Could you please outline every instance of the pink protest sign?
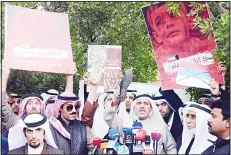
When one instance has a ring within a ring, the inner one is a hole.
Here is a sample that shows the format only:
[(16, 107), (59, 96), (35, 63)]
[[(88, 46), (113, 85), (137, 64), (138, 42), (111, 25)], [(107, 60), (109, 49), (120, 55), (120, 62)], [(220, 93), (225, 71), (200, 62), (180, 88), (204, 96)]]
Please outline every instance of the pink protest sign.
[(5, 52), (4, 57), (6, 64), (5, 64), (8, 68), (35, 71), (47, 72), (60, 73), (73, 74), (75, 69), (73, 61), (71, 42), (68, 17), (68, 14), (50, 12), (42, 11), (9, 5), (6, 5), (5, 18)]
[[(182, 85), (176, 83), (176, 76), (178, 71), (179, 65), (180, 60), (184, 60), (200, 64), (207, 66), (209, 71), (211, 75), (218, 83), (222, 84), (224, 83), (223, 79), (221, 75), (217, 73), (217, 68), (218, 64), (213, 58), (212, 50), (216, 48), (216, 43), (213, 35), (211, 32), (211, 38), (209, 38), (207, 34), (202, 34), (198, 28), (195, 28), (194, 21), (194, 17), (189, 15), (190, 7), (188, 2), (180, 2), (180, 8), (179, 15), (174, 15), (168, 12), (166, 6), (165, 7), (166, 2), (161, 2), (148, 6), (142, 8), (143, 13), (150, 38), (153, 47), (158, 68), (160, 74), (160, 78), (162, 89), (165, 90), (177, 88), (184, 88), (188, 86)], [(204, 11), (202, 11), (199, 15), (203, 20), (209, 18), (207, 6), (205, 2), (199, 2), (205, 5)]]

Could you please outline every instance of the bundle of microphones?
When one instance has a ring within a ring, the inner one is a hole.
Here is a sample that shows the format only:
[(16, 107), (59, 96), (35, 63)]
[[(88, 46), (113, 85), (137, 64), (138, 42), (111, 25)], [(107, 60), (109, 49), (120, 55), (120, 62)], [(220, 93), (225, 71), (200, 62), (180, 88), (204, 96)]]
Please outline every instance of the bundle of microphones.
[[(119, 130), (115, 128), (110, 129), (108, 133), (109, 140), (105, 139), (102, 140), (96, 137), (93, 141), (94, 148), (91, 152), (91, 154), (111, 154), (109, 155), (125, 154), (134, 155), (132, 154), (138, 155), (142, 155), (144, 151), (148, 154), (147, 152), (151, 152), (155, 154), (157, 154), (158, 148), (158, 141), (160, 140), (161, 136), (160, 132), (157, 131), (153, 132), (149, 135), (148, 136), (146, 132), (142, 127), (142, 123), (135, 121), (134, 122), (132, 128), (123, 128), (124, 136), (124, 145), (119, 142), (120, 135), (119, 134)], [(152, 146), (150, 145), (153, 144)]]

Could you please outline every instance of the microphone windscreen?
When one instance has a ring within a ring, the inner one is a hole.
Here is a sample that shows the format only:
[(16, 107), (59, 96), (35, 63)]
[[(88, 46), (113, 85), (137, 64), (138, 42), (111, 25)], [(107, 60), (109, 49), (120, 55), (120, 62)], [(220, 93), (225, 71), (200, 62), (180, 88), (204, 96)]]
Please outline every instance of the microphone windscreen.
[(109, 131), (108, 135), (110, 140), (116, 140), (114, 139), (119, 138), (119, 133), (118, 129), (114, 128), (110, 128), (112, 129), (109, 129)]
[(144, 141), (146, 135), (146, 131), (142, 129), (141, 129), (137, 131), (135, 138), (136, 141)]
[(132, 133), (132, 128), (123, 127), (122, 129), (124, 133)]
[(93, 141), (93, 145), (96, 146), (100, 147), (101, 143), (101, 139), (99, 138), (94, 138)]
[(144, 142), (145, 140), (145, 144), (150, 144), (151, 143), (151, 139), (149, 135), (146, 135), (145, 138)]
[(151, 137), (153, 141), (155, 140), (159, 141), (157, 140), (160, 140), (161, 136), (161, 133), (157, 132), (152, 132), (151, 135)]
[(132, 127), (135, 129), (141, 129), (143, 127), (141, 122), (134, 122)]
[(104, 150), (107, 146), (108, 142), (103, 142), (105, 143), (101, 143), (100, 148), (100, 150)]
[(129, 149), (126, 145), (122, 145), (118, 147), (117, 155), (118, 154), (129, 154)]

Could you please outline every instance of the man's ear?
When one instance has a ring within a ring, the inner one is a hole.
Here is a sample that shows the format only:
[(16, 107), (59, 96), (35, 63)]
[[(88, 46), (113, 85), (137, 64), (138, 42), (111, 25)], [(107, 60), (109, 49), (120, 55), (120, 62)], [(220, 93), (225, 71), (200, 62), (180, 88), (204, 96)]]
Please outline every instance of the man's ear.
[(227, 118), (229, 119), (225, 119), (227, 120), (226, 125), (227, 129), (228, 128), (230, 127), (230, 118)]
[(191, 16), (186, 16), (188, 24), (188, 26), (190, 30), (193, 29), (194, 25), (194, 21), (192, 20), (195, 19)]
[(152, 34), (152, 35), (156, 41), (160, 44), (162, 44), (162, 41), (157, 33), (158, 32), (153, 31)]

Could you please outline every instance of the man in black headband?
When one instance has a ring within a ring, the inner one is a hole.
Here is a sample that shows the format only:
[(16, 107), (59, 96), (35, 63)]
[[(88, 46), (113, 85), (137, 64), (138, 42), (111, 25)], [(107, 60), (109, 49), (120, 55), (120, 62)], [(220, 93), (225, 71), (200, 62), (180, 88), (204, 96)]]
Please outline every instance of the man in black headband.
[(177, 141), (178, 137), (182, 134), (183, 128), (181, 120), (178, 112), (180, 107), (184, 106), (182, 101), (176, 93), (172, 90), (166, 90), (164, 91), (160, 88), (158, 93), (157, 93), (153, 99), (154, 99), (157, 106), (158, 106), (159, 112), (160, 112), (172, 135), (175, 141)]
[[(133, 119), (136, 118), (136, 121), (142, 123), (142, 129), (146, 130), (147, 135), (151, 135), (152, 132), (156, 130), (157, 131), (161, 134), (161, 138), (159, 142), (158, 143), (158, 154), (176, 154), (176, 144), (165, 123), (162, 117), (159, 112), (157, 107), (152, 98), (153, 97), (148, 94), (143, 94), (135, 97), (133, 102), (132, 102), (130, 114), (130, 119), (125, 120), (120, 118), (117, 113), (118, 101), (109, 105), (106, 108), (104, 112), (104, 119), (107, 124), (112, 128), (116, 128), (119, 129), (122, 138), (123, 138), (124, 134), (123, 135), (122, 129), (123, 127), (132, 128), (133, 124)], [(152, 146), (152, 145), (153, 140), (150, 145)], [(120, 141), (123, 141), (121, 138)]]
[(36, 113), (38, 114), (32, 113), (34, 114), (28, 114), (23, 120), (24, 124), (20, 125), (22, 126), (17, 125), (9, 130), (11, 131), (13, 135), (14, 134), (15, 138), (13, 142), (12, 141), (10, 146), (11, 146), (10, 150), (12, 150), (7, 153), (10, 154), (59, 154), (63, 154), (63, 152), (57, 149), (57, 147), (54, 142), (52, 135), (49, 128), (49, 121), (48, 121), (46, 116), (42, 114)]
[(190, 106), (183, 108), (183, 127), (182, 140), (182, 144), (179, 150), (178, 154), (187, 154), (185, 155), (192, 154), (201, 154), (208, 146), (212, 145), (212, 142), (216, 140), (216, 137), (210, 134), (207, 127), (207, 121), (210, 116), (211, 109), (207, 106), (205, 105), (201, 105), (194, 102), (190, 102)]
[(88, 79), (90, 75), (87, 75), (84, 77), (90, 89), (88, 97), (84, 106), (81, 118), (81, 121), (76, 119), (78, 110), (79, 110), (81, 104), (79, 99), (76, 95), (71, 92), (64, 92), (58, 96), (57, 101), (50, 108), (52, 114), (50, 120), (51, 126), (50, 126), (54, 140), (59, 149), (63, 151), (66, 154), (88, 154), (88, 151), (93, 147), (92, 143), (94, 137), (92, 133), (91, 128), (93, 124), (93, 118), (98, 105), (95, 101), (96, 99), (96, 91), (98, 87), (98, 83), (96, 84), (91, 83)]
[(213, 104), (212, 95), (210, 94), (204, 94), (199, 98), (198, 103), (202, 105), (206, 105), (210, 107), (211, 107), (212, 102)]
[[(17, 116), (19, 113), (19, 108), (21, 96), (20, 96), (16, 94), (10, 94), (8, 97), (8, 103), (11, 105), (12, 109)], [(12, 102), (9, 102), (10, 101)]]

